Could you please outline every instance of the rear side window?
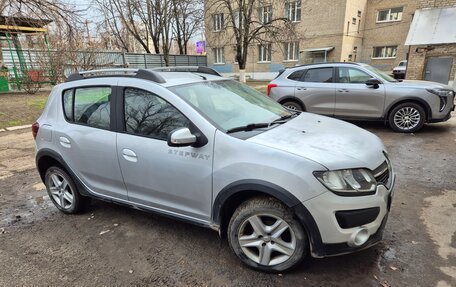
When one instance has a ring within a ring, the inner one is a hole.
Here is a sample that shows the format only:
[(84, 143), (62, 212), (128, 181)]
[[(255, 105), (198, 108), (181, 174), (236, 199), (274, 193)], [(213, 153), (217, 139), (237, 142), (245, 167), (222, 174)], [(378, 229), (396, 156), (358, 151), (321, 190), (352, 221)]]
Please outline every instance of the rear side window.
[(106, 129), (110, 129), (110, 109), (111, 87), (90, 87), (86, 88), (80, 88), (65, 91), (63, 95), (63, 103), (65, 116), (68, 121), (97, 128)]
[(333, 81), (333, 68), (317, 68), (313, 69), (308, 69), (303, 79), (304, 82), (311, 82), (328, 83), (332, 83)]
[(152, 93), (138, 89), (132, 88), (126, 88), (124, 94), (124, 101), (125, 105), (124, 109), (125, 115), (125, 128), (127, 133), (145, 136), (163, 140), (167, 140), (168, 134), (175, 129), (190, 126), (189, 120), (179, 111), (173, 106), (158, 96)]
[(73, 90), (65, 90), (63, 94), (63, 100), (64, 114), (67, 120), (71, 122), (74, 120), (73, 115)]
[(302, 76), (304, 72), (304, 70), (301, 70), (293, 72), (289, 77), (288, 75), (288, 79), (296, 81), (300, 81)]

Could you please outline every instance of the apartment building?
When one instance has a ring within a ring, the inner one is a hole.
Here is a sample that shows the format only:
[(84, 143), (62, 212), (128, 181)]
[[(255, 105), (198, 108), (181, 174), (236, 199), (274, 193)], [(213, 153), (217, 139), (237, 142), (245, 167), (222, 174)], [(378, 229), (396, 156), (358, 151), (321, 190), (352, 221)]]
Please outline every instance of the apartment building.
[[(409, 52), (408, 47), (404, 46), (414, 12), (420, 4), (418, 0), (292, 0), (266, 2), (260, 0), (254, 16), (259, 20), (286, 17), (291, 21), (294, 28), (293, 40), (284, 42), (271, 41), (271, 43), (252, 43), (249, 48), (248, 62), (246, 68), (247, 75), (254, 79), (269, 79), (275, 76), (280, 69), (301, 64), (331, 61), (352, 61), (368, 63), (385, 71), (389, 71), (402, 60), (406, 59)], [(228, 21), (229, 16), (227, 11), (216, 9), (207, 8), (205, 14), (206, 42), (208, 62), (211, 67), (223, 73), (230, 75), (238, 72), (238, 66), (236, 62), (234, 42)], [(214, 7), (206, 4), (214, 0), (205, 0), (206, 7)]]

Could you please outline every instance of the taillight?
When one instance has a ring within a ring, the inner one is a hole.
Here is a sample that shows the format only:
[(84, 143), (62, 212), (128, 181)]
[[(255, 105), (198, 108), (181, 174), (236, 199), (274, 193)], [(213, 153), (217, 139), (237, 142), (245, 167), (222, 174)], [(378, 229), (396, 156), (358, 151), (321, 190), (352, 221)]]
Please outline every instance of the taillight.
[(36, 122), (32, 125), (32, 134), (34, 139), (36, 139), (38, 132), (39, 128), (39, 124), (40, 123)]
[(268, 83), (267, 90), (267, 94), (269, 97), (272, 88), (274, 88), (278, 86), (277, 84), (270, 83), (269, 85)]

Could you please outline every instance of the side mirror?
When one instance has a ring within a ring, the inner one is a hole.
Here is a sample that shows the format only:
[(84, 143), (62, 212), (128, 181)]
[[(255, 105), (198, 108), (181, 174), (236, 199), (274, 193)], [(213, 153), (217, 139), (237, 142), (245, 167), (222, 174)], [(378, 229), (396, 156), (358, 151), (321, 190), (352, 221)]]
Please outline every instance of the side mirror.
[(369, 87), (371, 87), (375, 89), (379, 88), (379, 86), (381, 83), (378, 79), (374, 78), (370, 78), (372, 79), (367, 80), (365, 84)]
[(169, 133), (168, 138), (168, 145), (174, 147), (179, 147), (190, 146), (196, 143), (198, 139), (197, 140), (197, 136), (193, 135), (188, 128), (179, 128)]

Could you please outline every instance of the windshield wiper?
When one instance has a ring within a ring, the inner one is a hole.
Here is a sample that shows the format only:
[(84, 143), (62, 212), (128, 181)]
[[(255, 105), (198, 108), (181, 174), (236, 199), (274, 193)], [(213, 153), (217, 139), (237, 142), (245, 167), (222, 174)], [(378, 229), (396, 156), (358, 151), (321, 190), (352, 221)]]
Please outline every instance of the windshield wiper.
[(283, 116), (271, 122), (267, 123), (253, 123), (233, 128), (227, 130), (227, 133), (232, 133), (242, 131), (251, 131), (258, 128), (268, 128), (276, 124), (282, 124), (286, 122), (289, 119), (295, 116), (297, 114), (291, 114), (289, 115)]
[(270, 126), (270, 123), (252, 123), (246, 125), (233, 128), (227, 130), (226, 133), (232, 133), (242, 131), (251, 131), (258, 128), (266, 128)]

